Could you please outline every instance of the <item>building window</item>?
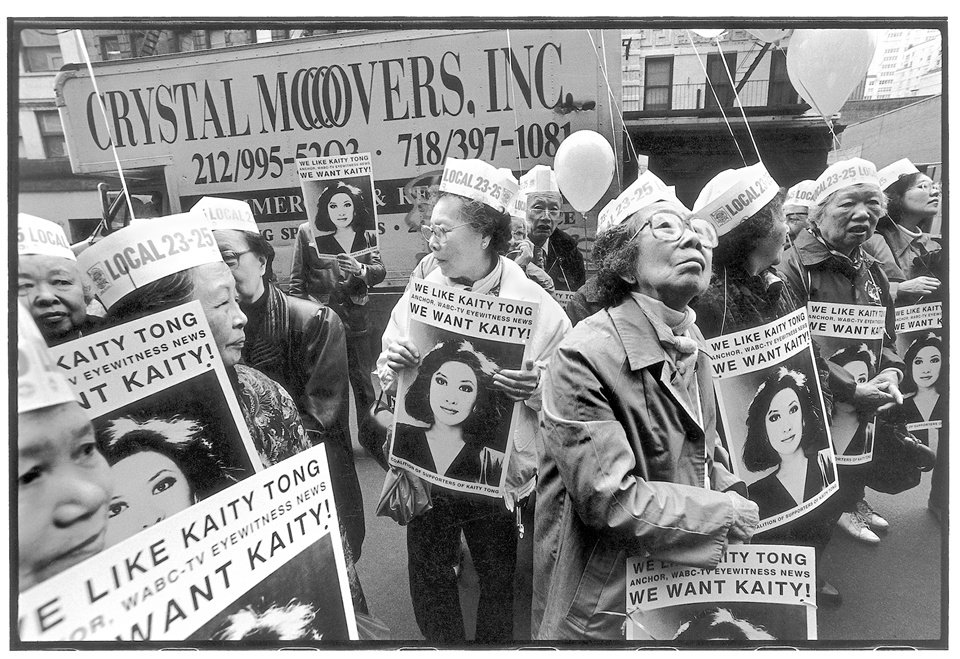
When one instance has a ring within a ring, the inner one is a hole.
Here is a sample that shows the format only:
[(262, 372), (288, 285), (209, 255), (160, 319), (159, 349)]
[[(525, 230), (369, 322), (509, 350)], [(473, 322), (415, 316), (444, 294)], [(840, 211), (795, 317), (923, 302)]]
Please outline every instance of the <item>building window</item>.
[(673, 69), (673, 56), (668, 57), (645, 58), (644, 95), (643, 110), (671, 110), (671, 96)]
[(786, 51), (779, 49), (772, 52), (767, 106), (793, 105), (799, 102), (798, 95), (789, 78), (786, 61)]
[(24, 47), (24, 67), (27, 72), (40, 72), (57, 71), (63, 66), (63, 59), (59, 47)]
[(58, 111), (40, 111), (36, 112), (44, 149), (45, 156), (48, 158), (61, 157), (67, 157), (67, 153), (62, 125)]
[(19, 32), (20, 46), (23, 57), (24, 71), (29, 72), (40, 72), (57, 71), (64, 65), (58, 38), (56, 33), (43, 30), (25, 29)]
[(101, 57), (103, 61), (122, 59), (122, 53), (120, 49), (119, 38), (115, 36), (109, 37), (100, 37), (99, 41), (100, 45)]
[[(731, 107), (735, 97), (734, 90), (730, 83), (727, 71), (727, 67), (732, 75), (736, 71), (737, 61), (737, 53), (723, 54), (726, 61), (726, 68), (719, 54), (708, 54), (707, 61), (707, 88), (705, 92), (705, 108), (717, 108), (719, 99), (720, 107)], [(712, 85), (713, 91), (709, 90)]]

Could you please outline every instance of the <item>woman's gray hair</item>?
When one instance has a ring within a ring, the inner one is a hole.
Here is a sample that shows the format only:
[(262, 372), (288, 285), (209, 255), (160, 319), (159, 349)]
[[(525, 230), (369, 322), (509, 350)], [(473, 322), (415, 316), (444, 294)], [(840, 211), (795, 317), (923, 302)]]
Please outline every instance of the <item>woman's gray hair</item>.
[(459, 219), (470, 226), (484, 237), (490, 236), (490, 249), (501, 255), (505, 254), (508, 250), (511, 237), (511, 231), (510, 216), (506, 213), (498, 211), (482, 202), (448, 192), (441, 195), (441, 199), (445, 196), (450, 196), (461, 199), (463, 203), (460, 208)]

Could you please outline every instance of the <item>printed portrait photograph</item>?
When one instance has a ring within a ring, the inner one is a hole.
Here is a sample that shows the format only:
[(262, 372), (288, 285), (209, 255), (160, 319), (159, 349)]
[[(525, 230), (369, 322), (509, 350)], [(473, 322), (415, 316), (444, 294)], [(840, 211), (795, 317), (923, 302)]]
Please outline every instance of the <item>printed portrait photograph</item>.
[(807, 607), (801, 605), (752, 602), (712, 602), (672, 606), (631, 614), (631, 640), (646, 640), (673, 641), (665, 644), (677, 648), (693, 646), (704, 647), (705, 642), (719, 642), (726, 641), (739, 643), (807, 640), (815, 636), (815, 628), (811, 630), (808, 620)]
[(392, 454), (429, 472), (457, 481), (501, 487), (508, 456), (509, 434), (515, 404), (493, 386), (492, 377), (499, 369), (518, 369), (522, 367), (524, 346), (460, 335), (420, 323), (411, 323), (411, 338), (421, 351), (421, 365), (404, 373), (402, 396), (398, 396)]
[(329, 254), (348, 253), (352, 255), (360, 255), (379, 248), (379, 238), (376, 219), (376, 197), (371, 175), (359, 176), (334, 178), (316, 181), (300, 180), (304, 198), (304, 207), (315, 236), (315, 246), (319, 254)]
[[(839, 462), (863, 460), (868, 460), (872, 454), (873, 444), (874, 415), (864, 413), (856, 408), (851, 402), (835, 399), (832, 420), (830, 425), (832, 442)], [(847, 339), (833, 339), (826, 337), (820, 345), (821, 355), (832, 365), (840, 366), (847, 371), (857, 385), (867, 383), (877, 375), (878, 361), (882, 347), (880, 341), (859, 341)]]
[(187, 640), (226, 642), (242, 642), (245, 647), (276, 646), (277, 642), (298, 642), (307, 645), (349, 640), (350, 636), (333, 549), (333, 535), (328, 533), (228, 605), (217, 615), (189, 636)]
[(718, 394), (728, 446), (735, 472), (747, 484), (749, 498), (759, 504), (761, 520), (768, 519), (797, 507), (823, 490), (835, 479), (829, 477), (833, 467), (828, 430), (829, 420), (825, 419), (820, 387), (811, 351), (805, 350), (780, 363), (764, 369), (721, 380)]
[(109, 464), (114, 487), (108, 510), (106, 546), (112, 546), (253, 474), (253, 463), (245, 450), (239, 429), (243, 423), (232, 416), (215, 372), (210, 371), (102, 416), (94, 421), (97, 445)]

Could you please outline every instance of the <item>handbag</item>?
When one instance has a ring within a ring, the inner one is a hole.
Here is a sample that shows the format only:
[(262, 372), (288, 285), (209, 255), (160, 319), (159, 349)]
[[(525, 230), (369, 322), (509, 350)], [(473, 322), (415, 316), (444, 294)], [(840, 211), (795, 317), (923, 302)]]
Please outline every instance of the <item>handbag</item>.
[(386, 475), (377, 508), (377, 515), (391, 518), (404, 527), (410, 520), (432, 508), (432, 502), (429, 484), (416, 476), (401, 468), (391, 467)]
[(897, 494), (917, 486), (920, 482), (921, 473), (932, 470), (936, 460), (936, 452), (908, 431), (903, 420), (896, 418), (878, 417), (876, 427), (872, 462), (869, 463), (866, 485), (872, 489), (889, 494)]
[[(432, 508), (432, 502), (429, 483), (403, 469), (390, 465), (387, 471), (377, 507), (377, 515), (391, 518), (404, 527), (410, 520)], [(380, 413), (392, 412), (389, 405), (383, 401), (383, 392), (371, 410), (373, 417)], [(384, 431), (385, 438), (383, 446), (384, 457), (391, 453), (392, 430), (388, 424)], [(386, 424), (386, 418), (381, 418), (380, 425)]]

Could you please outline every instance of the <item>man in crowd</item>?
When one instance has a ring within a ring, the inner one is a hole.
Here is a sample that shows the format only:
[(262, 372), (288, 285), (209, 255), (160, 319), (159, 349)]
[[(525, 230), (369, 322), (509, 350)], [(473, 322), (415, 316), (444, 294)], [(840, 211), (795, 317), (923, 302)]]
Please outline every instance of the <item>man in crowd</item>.
[(584, 260), (575, 239), (557, 227), (561, 216), (562, 198), (554, 172), (548, 166), (536, 165), (520, 178), (520, 193), (526, 206), (527, 236), (534, 246), (533, 263), (544, 270), (553, 280), (557, 291), (576, 291), (586, 280)]

